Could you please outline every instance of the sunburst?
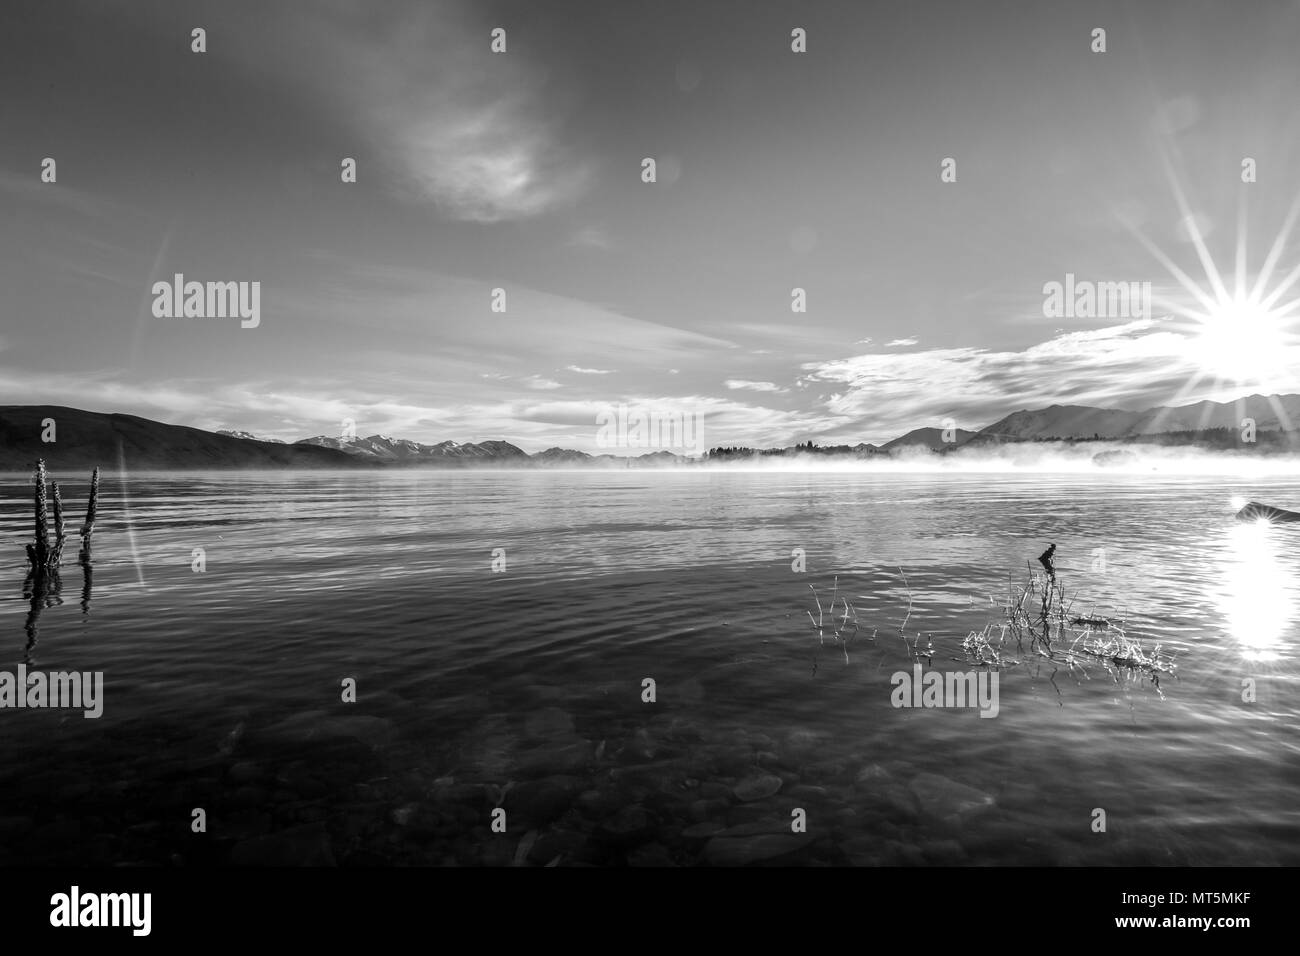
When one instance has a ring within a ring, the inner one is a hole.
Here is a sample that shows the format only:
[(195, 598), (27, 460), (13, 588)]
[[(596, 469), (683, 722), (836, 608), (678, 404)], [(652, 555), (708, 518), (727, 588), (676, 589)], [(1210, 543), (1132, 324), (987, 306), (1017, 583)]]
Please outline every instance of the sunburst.
[[(1300, 339), (1300, 296), (1287, 298), (1300, 278), (1300, 263), (1275, 281), (1279, 265), (1300, 215), (1300, 196), (1294, 201), (1257, 274), (1250, 281), (1247, 258), (1246, 206), (1243, 198), (1239, 211), (1231, 287), (1212, 257), (1200, 224), (1167, 157), (1163, 157), (1166, 175), (1205, 278), (1198, 282), (1132, 223), (1127, 227), (1175, 280), (1181, 294), (1154, 296), (1154, 304), (1170, 315), (1167, 328), (1184, 339), (1184, 357), (1194, 370), (1168, 405), (1176, 406), (1194, 395), (1265, 387), (1277, 381), (1294, 362)], [(1270, 395), (1269, 402), (1284, 429), (1292, 428), (1282, 404)]]

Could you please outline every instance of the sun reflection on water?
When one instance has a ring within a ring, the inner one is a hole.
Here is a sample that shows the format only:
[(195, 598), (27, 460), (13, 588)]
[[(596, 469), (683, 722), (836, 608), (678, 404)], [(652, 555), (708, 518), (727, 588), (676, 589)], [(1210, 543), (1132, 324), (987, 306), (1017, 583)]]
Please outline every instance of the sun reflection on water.
[(1240, 646), (1244, 659), (1252, 661), (1269, 661), (1278, 659), (1282, 640), (1295, 615), (1296, 579), (1280, 553), (1278, 537), (1281, 532), (1265, 520), (1238, 524), (1226, 531), (1225, 550), (1219, 576), (1220, 586), (1215, 596), (1218, 607), (1225, 617), (1230, 633)]

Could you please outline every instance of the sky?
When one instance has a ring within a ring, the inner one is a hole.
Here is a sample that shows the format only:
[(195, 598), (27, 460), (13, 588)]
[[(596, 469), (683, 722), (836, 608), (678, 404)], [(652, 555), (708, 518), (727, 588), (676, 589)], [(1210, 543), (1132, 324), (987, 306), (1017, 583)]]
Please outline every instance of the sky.
[[(1300, 391), (1292, 302), (1300, 248), (1284, 239), (1300, 186), (1300, 2), (1090, 2), (553, 2), (19, 2), (6, 3), (0, 38), (0, 404), (58, 404), (290, 440), (355, 430), (428, 442), (504, 439), (532, 452), (552, 446), (598, 451), (600, 414), (619, 407), (702, 416), (706, 445), (879, 444), (917, 426), (982, 427), (1018, 409), (1073, 403), (1128, 408)], [(187, 281), (260, 282), (260, 319), (155, 316), (153, 286), (180, 273)], [(1149, 282), (1154, 302), (1123, 314), (1049, 315), (1045, 286), (1076, 282)], [(356, 183), (341, 181), (342, 159), (356, 160)], [(791, 50), (793, 29), (806, 30), (806, 53)], [(505, 30), (505, 53), (491, 51), (493, 29)], [(793, 289), (804, 289), (807, 311), (792, 312)], [(192, 52), (195, 27), (206, 31), (206, 52)], [(656, 160), (656, 182), (643, 182), (644, 158)], [(44, 159), (56, 160), (55, 182), (42, 182)], [(505, 290), (505, 312), (492, 311), (493, 289)]]

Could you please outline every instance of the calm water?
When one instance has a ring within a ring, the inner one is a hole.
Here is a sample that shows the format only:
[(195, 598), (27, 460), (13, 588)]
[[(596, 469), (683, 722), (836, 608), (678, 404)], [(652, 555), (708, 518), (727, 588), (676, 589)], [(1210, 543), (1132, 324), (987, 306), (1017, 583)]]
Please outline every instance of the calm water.
[[(1296, 645), (1300, 632), (1300, 526), (1257, 530), (1231, 520), (1233, 494), (1297, 508), (1300, 480), (721, 473), (427, 473), (158, 475), (103, 482), (90, 585), (69, 546), (58, 600), (35, 616), (22, 588), (30, 518), (26, 476), (0, 477), (0, 669), (103, 671), (106, 703), (99, 721), (65, 710), (0, 710), (0, 862), (100, 864), (733, 864), (1300, 864), (1300, 729)], [(962, 670), (960, 640), (999, 615), (991, 604), (1052, 540), (1061, 578), (1083, 611), (1127, 615), (1129, 634), (1176, 652), (1177, 678), (1160, 682), (1040, 661), (1002, 670), (996, 719), (969, 709), (895, 709), (889, 677), (912, 663), (898, 629), (913, 594), (908, 639), (934, 643), (934, 669)], [(805, 613), (834, 576), (856, 604), (861, 628), (846, 649), (821, 645)], [(83, 517), (86, 483), (60, 476), (74, 529)], [(496, 805), (506, 809), (506, 833), (489, 829)], [(791, 833), (792, 809), (806, 812), (807, 833)], [(206, 833), (191, 832), (194, 808), (206, 811)], [(356, 680), (357, 702), (341, 701), (344, 679)], [(794, 548), (806, 552), (806, 573), (792, 572)], [(643, 679), (654, 679), (656, 702), (642, 701)], [(1094, 809), (1105, 809), (1106, 832), (1093, 832)], [(504, 549), (505, 571), (493, 573), (493, 549)], [(1255, 680), (1255, 701), (1242, 702), (1245, 678)]]

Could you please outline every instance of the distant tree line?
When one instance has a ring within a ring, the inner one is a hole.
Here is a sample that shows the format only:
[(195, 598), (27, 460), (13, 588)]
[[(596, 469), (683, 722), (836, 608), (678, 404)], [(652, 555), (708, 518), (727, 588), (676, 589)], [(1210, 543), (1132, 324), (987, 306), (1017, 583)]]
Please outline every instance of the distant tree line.
[(860, 451), (854, 447), (845, 444), (826, 446), (818, 446), (812, 440), (795, 445), (791, 448), (759, 449), (746, 446), (722, 446), (709, 449), (705, 455), (706, 460), (717, 460), (754, 457), (780, 457), (789, 455), (806, 454), (834, 456), (852, 456), (860, 454), (879, 454), (878, 450), (865, 448)]
[[(1075, 437), (1047, 436), (1031, 438), (985, 436), (983, 440), (969, 443), (971, 447), (988, 443), (1053, 443), (1069, 445), (1097, 442), (1195, 447), (1210, 450), (1300, 451), (1300, 430), (1261, 430), (1256, 433), (1254, 442), (1243, 442), (1241, 429), (1234, 427), (1216, 427), (1118, 438), (1106, 438), (1097, 433), (1090, 437)], [(801, 454), (842, 456), (890, 455), (885, 450), (870, 448), (857, 449), (848, 445), (819, 446), (810, 440), (788, 448), (762, 449), (745, 446), (721, 446), (710, 449), (704, 456), (706, 460), (719, 460), (762, 457), (778, 457)], [(959, 453), (966, 443), (959, 445), (954, 443), (941, 449), (940, 454)]]

